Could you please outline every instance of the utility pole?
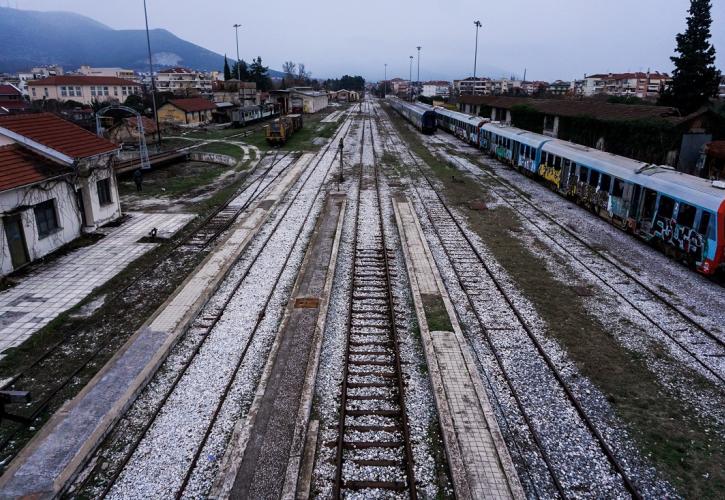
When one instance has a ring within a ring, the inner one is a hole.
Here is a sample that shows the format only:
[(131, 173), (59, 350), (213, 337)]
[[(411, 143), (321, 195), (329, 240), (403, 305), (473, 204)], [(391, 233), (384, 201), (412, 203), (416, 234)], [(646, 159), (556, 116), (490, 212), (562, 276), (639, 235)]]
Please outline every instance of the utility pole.
[(233, 27), (235, 28), (236, 42), (237, 64), (237, 74), (238, 78), (237, 78), (241, 83), (240, 68), (239, 45), (238, 36), (238, 30), (241, 25), (239, 24), (234, 24)]
[(478, 38), (478, 33), (479, 29), (482, 25), (480, 21), (478, 20), (477, 20), (473, 23), (476, 27), (476, 40), (475, 45), (474, 66), (474, 70), (473, 74), (474, 82), (474, 96), (475, 94), (475, 84), (477, 65), (477, 60)]
[(340, 165), (339, 169), (338, 190), (339, 192), (340, 190), (340, 184), (344, 182), (343, 167), (343, 152), (344, 146), (342, 137), (339, 142), (339, 156), (340, 160), (339, 161)]
[(156, 126), (158, 146), (160, 148), (162, 138), (161, 137), (161, 132), (157, 110), (155, 95), (156, 91), (151, 50), (147, 11), (146, 0), (144, 0), (144, 10), (146, 33), (149, 62), (151, 83), (152, 104)]
[(422, 47), (421, 46), (417, 46), (418, 55), (417, 64), (417, 85), (420, 85), (420, 51)]
[(410, 63), (409, 74), (409, 89), (410, 99), (411, 103), (413, 101), (412, 82), (412, 69), (413, 55), (409, 56)]
[(384, 87), (383, 98), (385, 98), (387, 94), (387, 63), (384, 64), (385, 69), (384, 78)]

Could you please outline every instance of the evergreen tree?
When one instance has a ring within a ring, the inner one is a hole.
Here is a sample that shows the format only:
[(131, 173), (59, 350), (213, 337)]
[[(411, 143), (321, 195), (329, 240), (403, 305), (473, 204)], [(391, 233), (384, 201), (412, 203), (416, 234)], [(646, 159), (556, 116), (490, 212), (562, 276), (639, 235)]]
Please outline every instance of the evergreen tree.
[(224, 80), (228, 80), (232, 79), (232, 76), (230, 67), (227, 58), (226, 54), (225, 53), (224, 60)]
[[(251, 77), (250, 76), (249, 68), (247, 64), (243, 59), (238, 63), (234, 63), (231, 68), (231, 79), (237, 79), (239, 75), (240, 81), (250, 81)], [(238, 65), (239, 67), (239, 73), (238, 70)]]
[(272, 86), (271, 80), (268, 75), (268, 68), (262, 64), (262, 59), (258, 56), (252, 63), (249, 68), (249, 75), (252, 81), (256, 82), (257, 86), (257, 89), (265, 91), (270, 89)]
[(672, 87), (663, 93), (659, 103), (677, 107), (684, 114), (691, 113), (709, 102), (710, 98), (717, 95), (720, 78), (720, 71), (714, 66), (716, 50), (710, 41), (712, 20), (710, 0), (691, 0), (691, 4), (685, 32), (677, 35), (676, 39), (677, 43), (676, 55), (671, 58), (675, 66)]

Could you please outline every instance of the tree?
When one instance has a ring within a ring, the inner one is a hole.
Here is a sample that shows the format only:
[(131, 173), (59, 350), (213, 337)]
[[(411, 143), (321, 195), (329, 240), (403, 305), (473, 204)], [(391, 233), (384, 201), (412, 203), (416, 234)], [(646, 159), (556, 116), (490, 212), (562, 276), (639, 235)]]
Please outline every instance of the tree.
[(239, 77), (241, 81), (248, 81), (251, 79), (248, 64), (242, 59), (239, 63), (234, 63), (231, 68), (231, 76), (233, 80)]
[(670, 105), (676, 107), (684, 114), (688, 114), (708, 103), (710, 98), (717, 95), (721, 73), (714, 65), (716, 52), (714, 46), (710, 43), (712, 21), (710, 0), (691, 0), (686, 31), (676, 36), (676, 55), (671, 57), (675, 66), (671, 88), (665, 90), (660, 99), (660, 104)]
[(231, 69), (228, 62), (226, 54), (225, 53), (224, 60), (224, 80), (228, 80), (232, 79), (232, 76)]
[(282, 70), (284, 74), (283, 83), (284, 81), (285, 86), (295, 85), (296, 69), (296, 64), (292, 61), (287, 61), (283, 63)]
[(252, 81), (256, 82), (257, 86), (257, 89), (265, 91), (272, 88), (272, 82), (268, 75), (268, 68), (262, 64), (262, 59), (258, 56), (252, 63), (249, 68), (249, 75)]

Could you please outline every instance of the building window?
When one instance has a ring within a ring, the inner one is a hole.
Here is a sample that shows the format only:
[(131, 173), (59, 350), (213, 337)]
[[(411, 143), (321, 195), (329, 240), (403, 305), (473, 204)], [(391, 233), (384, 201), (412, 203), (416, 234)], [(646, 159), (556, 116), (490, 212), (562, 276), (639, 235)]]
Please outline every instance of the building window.
[(106, 178), (97, 182), (97, 188), (99, 201), (100, 205), (107, 205), (112, 203), (110, 184), (110, 179)]
[(48, 88), (44, 88), (44, 95), (45, 97), (49, 97), (49, 95)]
[(36, 97), (36, 88), (34, 87), (31, 88), (32, 92), (32, 96), (35, 97)]
[(118, 96), (118, 87), (114, 86), (113, 88), (114, 96)]
[(63, 86), (60, 87), (61, 95), (63, 97), (67, 97), (68, 95), (67, 87)]
[(109, 88), (108, 86), (104, 86), (103, 89), (103, 94), (104, 96), (108, 96), (109, 94)]
[(59, 227), (56, 212), (54, 198), (41, 203), (35, 206), (34, 210), (39, 237), (42, 238), (46, 237), (59, 229)]

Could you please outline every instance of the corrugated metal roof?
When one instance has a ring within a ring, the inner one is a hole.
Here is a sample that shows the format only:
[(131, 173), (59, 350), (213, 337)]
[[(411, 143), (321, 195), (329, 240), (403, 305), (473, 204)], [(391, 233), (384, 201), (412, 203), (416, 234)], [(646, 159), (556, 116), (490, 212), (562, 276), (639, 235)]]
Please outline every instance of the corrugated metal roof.
[(25, 148), (17, 144), (0, 146), (0, 192), (37, 183), (52, 178), (71, 173), (69, 169), (56, 165)]
[(50, 113), (37, 113), (17, 115), (0, 116), (0, 134), (6, 129), (12, 132), (74, 159), (80, 159), (111, 152), (117, 150), (118, 146), (70, 122)]

